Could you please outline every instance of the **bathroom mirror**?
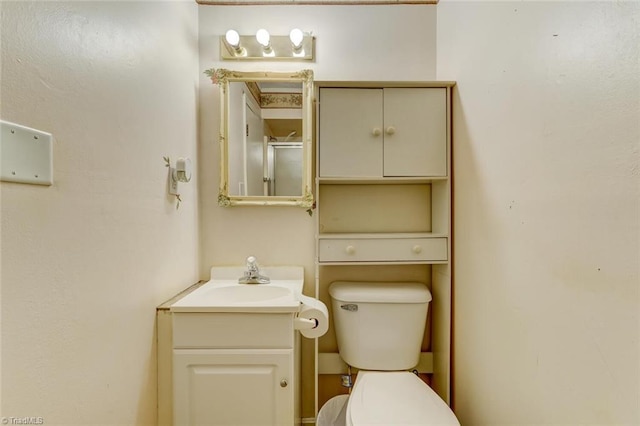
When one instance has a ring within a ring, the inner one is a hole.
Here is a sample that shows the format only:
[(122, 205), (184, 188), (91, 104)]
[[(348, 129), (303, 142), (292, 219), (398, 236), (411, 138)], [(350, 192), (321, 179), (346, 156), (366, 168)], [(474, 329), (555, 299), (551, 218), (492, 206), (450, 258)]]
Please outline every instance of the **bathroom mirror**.
[(221, 119), (219, 139), (221, 158), (220, 170), (221, 176), (218, 200), (220, 206), (250, 205), (297, 206), (309, 208), (314, 204), (311, 189), (312, 152), (312, 110), (313, 74), (311, 69), (293, 73), (277, 72), (245, 72), (222, 69), (213, 69), (206, 72), (221, 89)]

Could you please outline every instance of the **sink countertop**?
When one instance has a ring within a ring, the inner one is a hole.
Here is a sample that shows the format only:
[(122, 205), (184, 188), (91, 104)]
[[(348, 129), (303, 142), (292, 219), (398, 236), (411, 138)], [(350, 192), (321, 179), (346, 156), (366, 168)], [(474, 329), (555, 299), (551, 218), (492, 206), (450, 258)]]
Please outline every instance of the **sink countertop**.
[[(212, 267), (210, 280), (171, 305), (170, 309), (174, 312), (269, 312), (297, 312), (300, 307), (299, 296), (302, 292), (304, 280), (304, 268), (296, 266), (292, 267), (260, 267), (260, 273), (272, 279), (270, 284), (239, 284), (237, 279), (244, 275), (245, 267)], [(279, 287), (289, 290), (288, 292), (269, 289), (273, 287)], [(238, 291), (233, 289), (216, 291), (228, 287), (236, 287)], [(244, 295), (248, 295), (247, 300), (243, 300)], [(252, 293), (251, 288), (257, 289)]]

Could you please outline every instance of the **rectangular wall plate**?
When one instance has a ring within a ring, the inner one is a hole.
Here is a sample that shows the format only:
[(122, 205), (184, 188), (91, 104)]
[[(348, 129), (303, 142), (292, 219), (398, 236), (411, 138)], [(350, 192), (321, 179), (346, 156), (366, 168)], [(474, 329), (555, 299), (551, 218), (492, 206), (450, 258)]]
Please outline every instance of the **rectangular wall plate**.
[(0, 120), (0, 180), (4, 181), (43, 185), (53, 185), (53, 164), (52, 153), (53, 138), (52, 134), (5, 121)]

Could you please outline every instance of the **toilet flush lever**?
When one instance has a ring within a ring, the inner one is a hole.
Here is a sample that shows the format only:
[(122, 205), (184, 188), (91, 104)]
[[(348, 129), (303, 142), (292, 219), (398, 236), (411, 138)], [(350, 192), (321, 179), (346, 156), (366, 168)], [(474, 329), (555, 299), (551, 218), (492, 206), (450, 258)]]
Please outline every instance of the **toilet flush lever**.
[(356, 304), (345, 304), (340, 306), (342, 310), (343, 309), (352, 312), (357, 312), (358, 310), (358, 305)]

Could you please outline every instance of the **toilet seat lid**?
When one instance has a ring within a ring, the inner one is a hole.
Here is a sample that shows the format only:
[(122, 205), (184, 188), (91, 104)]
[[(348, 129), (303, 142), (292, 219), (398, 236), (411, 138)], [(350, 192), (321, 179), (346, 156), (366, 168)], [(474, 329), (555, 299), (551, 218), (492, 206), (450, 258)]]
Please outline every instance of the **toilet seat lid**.
[(353, 389), (348, 401), (347, 412), (347, 423), (354, 426), (365, 425), (459, 425), (458, 421), (449, 407), (433, 390), (414, 374), (409, 372), (376, 372), (360, 371)]

